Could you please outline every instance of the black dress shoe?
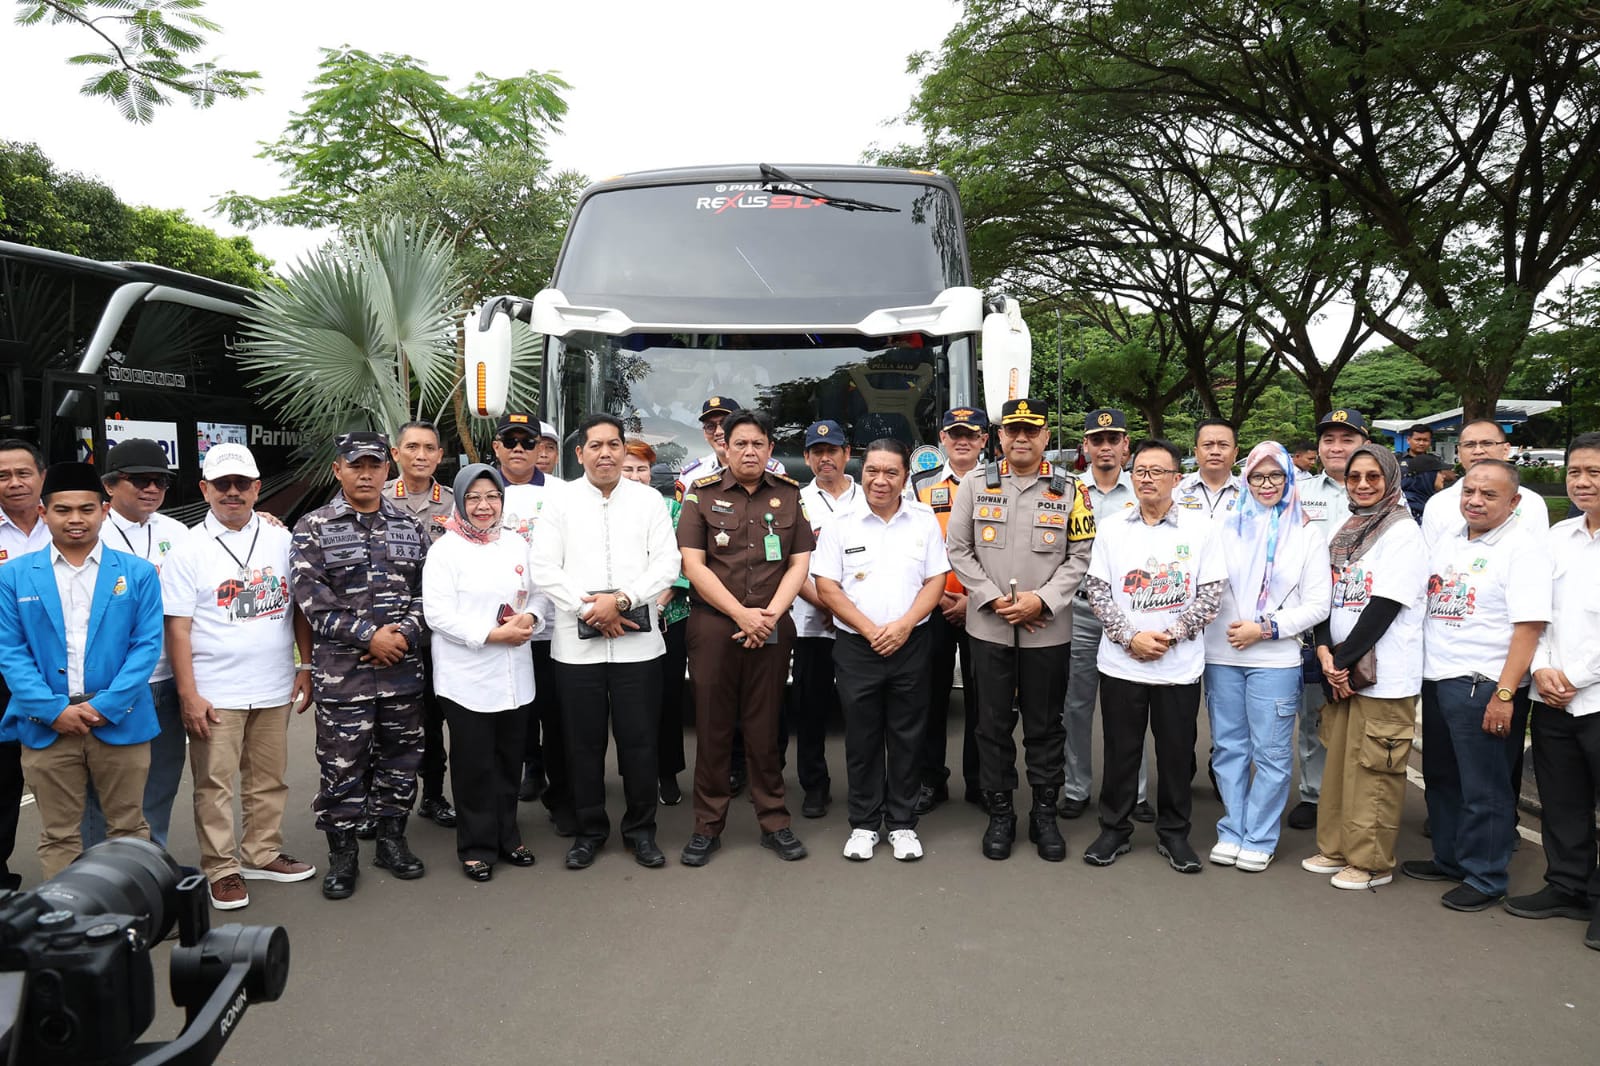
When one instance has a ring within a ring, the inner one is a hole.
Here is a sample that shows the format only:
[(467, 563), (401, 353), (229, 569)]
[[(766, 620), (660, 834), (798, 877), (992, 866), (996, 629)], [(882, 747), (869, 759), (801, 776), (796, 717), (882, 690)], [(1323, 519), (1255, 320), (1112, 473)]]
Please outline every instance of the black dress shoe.
[(1136, 805), (1132, 813), (1133, 820), (1139, 822), (1148, 824), (1154, 822), (1156, 818), (1156, 813), (1150, 804), (1146, 801), (1139, 801)]
[(1185, 837), (1173, 837), (1158, 842), (1158, 853), (1167, 859), (1170, 865), (1175, 871), (1186, 874), (1199, 874), (1203, 868), (1200, 860)]
[(1460, 882), (1463, 878), (1452, 873), (1430, 860), (1411, 860), (1400, 863), (1401, 873), (1410, 878), (1424, 881), (1447, 882)]
[(919, 816), (927, 815), (937, 808), (940, 804), (935, 788), (925, 784), (920, 786), (913, 807), (913, 812)]
[(565, 858), (566, 867), (573, 870), (586, 869), (594, 863), (600, 843), (590, 838), (580, 838), (576, 839), (569, 849)]
[(1514, 916), (1533, 919), (1543, 919), (1553, 917), (1564, 917), (1579, 920), (1589, 919), (1595, 911), (1584, 896), (1570, 894), (1552, 885), (1547, 884), (1536, 893), (1506, 898), (1505, 909)]
[(692, 835), (679, 856), (683, 865), (694, 867), (702, 867), (708, 863), (713, 853), (720, 848), (720, 837), (697, 834)]
[(470, 861), (461, 863), (464, 875), (471, 880), (478, 882), (488, 882), (492, 876), (492, 866), (482, 861)]
[(1132, 849), (1129, 840), (1114, 830), (1104, 829), (1085, 851), (1083, 857), (1086, 863), (1098, 866), (1111, 866), (1119, 856), (1127, 853)]
[(668, 806), (675, 806), (681, 803), (683, 795), (675, 775), (669, 775), (658, 778), (658, 797), (661, 804)]
[(1592, 919), (1586, 931), (1584, 943), (1586, 947), (1596, 950), (1600, 950), (1600, 915)]
[(1285, 822), (1291, 829), (1304, 830), (1316, 828), (1318, 807), (1316, 803), (1301, 801), (1290, 812)]
[(522, 867), (529, 867), (535, 865), (536, 859), (533, 853), (523, 844), (510, 851), (500, 853), (503, 859), (515, 866)]
[(1464, 883), (1441, 895), (1441, 903), (1449, 909), (1466, 912), (1473, 912), (1485, 910), (1503, 901), (1504, 895), (1491, 895), (1480, 891)]
[(1060, 817), (1071, 820), (1081, 817), (1087, 810), (1089, 803), (1088, 798), (1074, 798), (1063, 795), (1058, 804), (1058, 813)]
[(813, 819), (824, 817), (827, 813), (831, 800), (831, 791), (826, 787), (818, 791), (806, 793), (801, 809), (802, 816)]
[(748, 770), (741, 769), (731, 772), (729, 778), (729, 791), (730, 797), (735, 797), (741, 794), (748, 782)]
[(518, 790), (518, 801), (523, 802), (534, 802), (541, 798), (546, 788), (546, 782), (542, 775), (528, 775), (523, 778)]
[(667, 859), (652, 836), (643, 836), (627, 844), (638, 865), (647, 868), (658, 868), (665, 865)]
[(443, 798), (423, 799), (418, 808), (418, 814), (422, 817), (431, 821), (443, 828), (454, 828), (457, 824), (457, 815), (451, 804)]
[(808, 855), (808, 850), (788, 826), (771, 833), (763, 832), (761, 838), (761, 846), (774, 851), (779, 858), (787, 862), (803, 859)]

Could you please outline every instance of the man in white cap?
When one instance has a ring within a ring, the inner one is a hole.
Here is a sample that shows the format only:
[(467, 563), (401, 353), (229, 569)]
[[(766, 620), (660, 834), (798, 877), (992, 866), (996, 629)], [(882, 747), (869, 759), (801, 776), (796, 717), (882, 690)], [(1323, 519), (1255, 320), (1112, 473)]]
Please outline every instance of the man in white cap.
[(535, 443), (534, 464), (546, 477), (560, 481), (558, 470), (560, 455), (560, 437), (552, 424), (541, 421), (539, 425), (539, 434)]

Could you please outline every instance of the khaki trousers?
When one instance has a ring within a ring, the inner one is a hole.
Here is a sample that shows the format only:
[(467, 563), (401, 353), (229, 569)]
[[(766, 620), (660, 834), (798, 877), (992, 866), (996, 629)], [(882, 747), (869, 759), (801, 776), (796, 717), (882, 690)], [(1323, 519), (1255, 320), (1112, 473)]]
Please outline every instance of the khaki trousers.
[(60, 735), (49, 747), (34, 749), (22, 746), (21, 759), (24, 777), (34, 793), (42, 824), (38, 854), (44, 879), (51, 879), (67, 867), (82, 851), (81, 825), (89, 782), (93, 780), (105, 817), (107, 838), (129, 837), (150, 838), (143, 810), (143, 795), (149, 768), (150, 744), (108, 745), (91, 734), (83, 735)]
[[(282, 825), (287, 799), (286, 775), (288, 752), (287, 732), (290, 704), (274, 707), (244, 710), (216, 708), (221, 721), (211, 724), (209, 739), (189, 738), (189, 753), (193, 784), (194, 817), (203, 873), (210, 882), (241, 871), (240, 856), (245, 865), (258, 868), (269, 864), (282, 852)], [(233, 814), (234, 780), (238, 778), (244, 829), (242, 841), (236, 839)]]
[(1329, 703), (1322, 708), (1319, 736), (1328, 751), (1318, 807), (1317, 836), (1319, 852), (1365, 870), (1383, 872), (1393, 871), (1406, 779), (1405, 774), (1415, 732), (1416, 697), (1385, 699), (1356, 694), (1347, 700)]

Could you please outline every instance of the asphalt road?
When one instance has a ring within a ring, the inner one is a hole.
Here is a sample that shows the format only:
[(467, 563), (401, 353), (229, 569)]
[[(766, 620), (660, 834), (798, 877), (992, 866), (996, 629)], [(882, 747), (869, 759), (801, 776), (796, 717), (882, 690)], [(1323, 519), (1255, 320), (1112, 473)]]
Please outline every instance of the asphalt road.
[[(285, 925), (292, 940), (293, 965), (283, 999), (249, 1009), (220, 1061), (246, 1065), (536, 1062), (776, 1063), (1179, 1062), (1266, 1063), (1592, 1061), (1600, 1034), (1600, 953), (1584, 948), (1582, 922), (1521, 920), (1498, 910), (1462, 915), (1438, 905), (1443, 886), (1401, 879), (1375, 892), (1341, 892), (1297, 865), (1315, 847), (1310, 833), (1286, 830), (1277, 863), (1261, 875), (1208, 866), (1198, 877), (1175, 874), (1156, 853), (1152, 827), (1139, 826), (1133, 852), (1104, 870), (1077, 858), (1096, 831), (1091, 817), (1063, 824), (1071, 851), (1065, 864), (1042, 863), (1023, 840), (1010, 862), (985, 861), (977, 849), (985, 818), (959, 799), (922, 820), (923, 861), (896, 864), (883, 846), (871, 863), (849, 863), (838, 854), (846, 835), (842, 738), (829, 750), (836, 802), (825, 819), (795, 822), (812, 855), (789, 865), (762, 849), (747, 799), (737, 798), (722, 849), (706, 869), (683, 868), (675, 858), (692, 825), (688, 804), (660, 811), (660, 838), (672, 861), (663, 870), (641, 870), (614, 838), (589, 871), (569, 872), (541, 805), (521, 805), (524, 836), (540, 860), (531, 870), (500, 866), (490, 884), (472, 884), (457, 872), (452, 832), (413, 822), (412, 844), (430, 866), (424, 879), (403, 883), (370, 866), (371, 843), (354, 899), (323, 901), (316, 880), (291, 885), (251, 882), (251, 906), (213, 920)], [(310, 718), (294, 720), (287, 851), (323, 866), (327, 852), (308, 811), (315, 780)], [(1409, 787), (1401, 858), (1427, 857), (1422, 792)], [(176, 1034), (183, 1020), (165, 997), (166, 945), (155, 950), (160, 1011), (147, 1040)], [(1513, 892), (1537, 889), (1544, 868), (1539, 847), (1526, 841), (1513, 862)], [(1204, 856), (1219, 807), (1201, 778), (1193, 842)], [(38, 818), (24, 809), (17, 858), (28, 884), (38, 882), (31, 850)], [(197, 860), (183, 791), (172, 835), (180, 862)], [(620, 784), (612, 780), (613, 820), (621, 810)]]

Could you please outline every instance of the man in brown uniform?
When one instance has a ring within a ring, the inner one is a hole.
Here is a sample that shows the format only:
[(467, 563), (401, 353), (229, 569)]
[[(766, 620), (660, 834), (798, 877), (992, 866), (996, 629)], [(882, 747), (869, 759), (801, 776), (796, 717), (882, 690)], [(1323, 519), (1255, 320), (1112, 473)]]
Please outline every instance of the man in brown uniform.
[(690, 671), (695, 681), (697, 752), (694, 783), (695, 829), (680, 858), (686, 866), (704, 866), (719, 846), (730, 800), (729, 769), (735, 724), (739, 725), (748, 759), (752, 798), (762, 833), (760, 842), (788, 862), (805, 857), (807, 850), (791, 830), (777, 745), (778, 720), (795, 629), (788, 611), (806, 578), (815, 536), (802, 514), (798, 483), (766, 468), (772, 452), (772, 424), (764, 413), (742, 410), (726, 419), (727, 465), (721, 472), (697, 479), (686, 486), (677, 534), (685, 574), (692, 592), (687, 638)]

